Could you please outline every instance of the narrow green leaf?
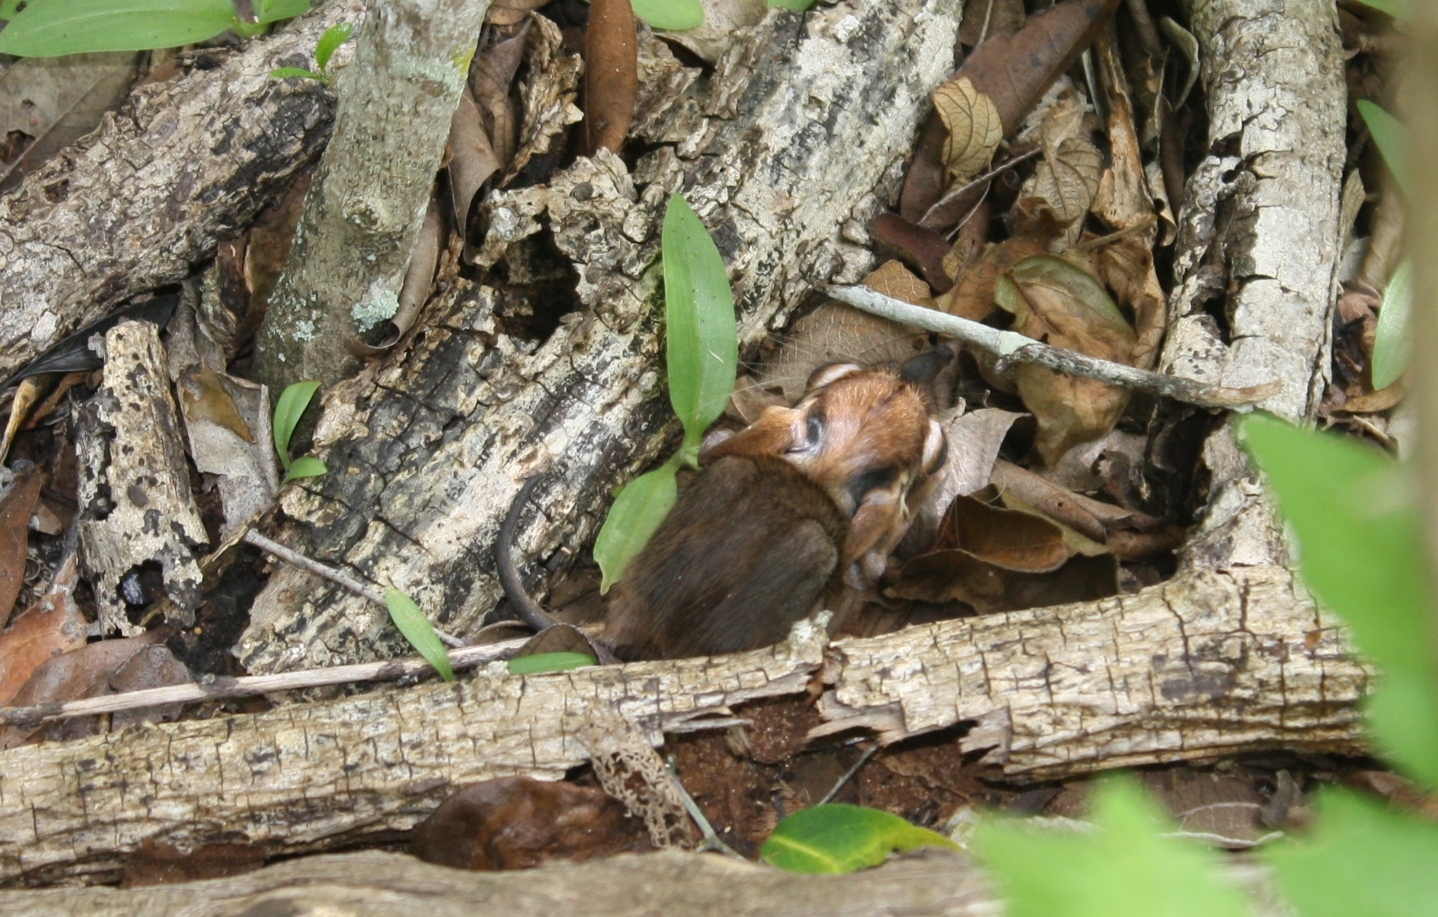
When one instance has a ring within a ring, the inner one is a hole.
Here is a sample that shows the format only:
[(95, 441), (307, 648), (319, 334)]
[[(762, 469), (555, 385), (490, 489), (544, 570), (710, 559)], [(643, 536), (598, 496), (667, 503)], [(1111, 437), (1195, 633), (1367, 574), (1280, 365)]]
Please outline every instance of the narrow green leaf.
[(737, 334), (732, 293), (720, 253), (697, 216), (680, 194), (670, 197), (663, 224), (661, 243), (665, 289), (666, 356), (671, 402), (684, 427), (686, 442), (697, 443), (709, 425), (722, 413), (733, 389), (737, 363)]
[(1407, 469), (1371, 448), (1339, 436), (1302, 431), (1272, 417), (1252, 416), (1239, 422), (1243, 442), (1269, 479), (1283, 514), (1297, 534), (1303, 578), (1324, 603), (1345, 619), (1359, 648), (1375, 661), (1384, 675), (1369, 706), (1371, 728), (1380, 747), (1430, 787), (1438, 787), (1438, 688), (1427, 609), (1429, 583), (1422, 550), (1421, 529), (1411, 492), (1413, 484)]
[(1382, 304), (1376, 326), (1371, 365), (1372, 384), (1375, 389), (1382, 389), (1397, 381), (1407, 367), (1411, 354), (1410, 317), (1412, 298), (1411, 261), (1405, 259), (1394, 272), (1384, 292)]
[(1405, 128), (1396, 118), (1379, 106), (1367, 100), (1359, 100), (1356, 104), (1359, 112), (1368, 128), (1375, 143), (1405, 195), (1409, 193), (1409, 177), (1408, 138)]
[(228, 29), (236, 18), (231, 0), (32, 0), (25, 8), (16, 14), (0, 36), (0, 52), (21, 56), (55, 56), (87, 52), (144, 50), (179, 46), (212, 38)]
[(289, 67), (275, 68), (270, 72), (270, 76), (275, 79), (298, 78), (306, 78), (315, 80), (326, 84), (328, 81), (323, 75), (303, 68)]
[(704, 20), (703, 8), (700, 0), (633, 0), (632, 5), (634, 14), (645, 21), (654, 29), (672, 31), (680, 31), (695, 28), (702, 24)]
[(301, 15), (308, 11), (310, 4), (310, 0), (264, 0), (264, 2), (254, 4), (254, 8), (256, 23), (267, 24)]
[(447, 681), (455, 681), (447, 650), (421, 609), (410, 597), (396, 589), (387, 589), (383, 595), (392, 620), (410, 645)]
[(807, 874), (841, 874), (880, 864), (892, 853), (933, 846), (960, 849), (951, 840), (930, 830), (918, 827), (899, 817), (879, 810), (844, 804), (827, 804), (802, 810), (782, 819), (760, 849), (761, 860), (786, 871)]
[(1407, 915), (1434, 914), (1438, 906), (1438, 826), (1351, 792), (1333, 790), (1322, 793), (1317, 800), (1318, 819), (1314, 831), (1302, 841), (1290, 840), (1264, 848), (1259, 855), (1273, 867), (1284, 895), (1302, 917), (1354, 917), (1358, 915)]
[(354, 26), (349, 23), (342, 23), (329, 27), (317, 42), (315, 52), (315, 58), (318, 69), (322, 72), (327, 72), (327, 66), (334, 52), (352, 36)]
[(1131, 778), (1105, 780), (1094, 786), (1090, 798), (1096, 832), (1083, 834), (1037, 831), (1015, 823), (992, 822), (981, 825), (975, 836), (975, 851), (988, 868), (1003, 898), (1007, 917), (1185, 917), (1239, 917), (1252, 912), (1236, 889), (1221, 878), (1217, 855), (1186, 840), (1159, 836), (1163, 826), (1156, 808)]
[(292, 461), (281, 483), (282, 485), (292, 480), (315, 477), (327, 473), (327, 468), (321, 459), (310, 456), (305, 456)]
[(801, 12), (810, 9), (814, 4), (816, 0), (768, 0), (768, 6), (771, 8), (781, 8)]
[(674, 504), (677, 494), (675, 475), (677, 463), (672, 461), (635, 479), (617, 497), (596, 539), (593, 553), (602, 573), (601, 593), (606, 593), (612, 585), (622, 579), (627, 565), (642, 549)]
[(322, 384), (318, 380), (290, 384), (281, 394), (275, 407), (272, 429), (274, 443), (283, 467), (288, 471), (290, 467), (289, 448), (292, 435), (310, 402)]
[(583, 653), (563, 652), (541, 653), (510, 659), (507, 664), (511, 674), (523, 675), (565, 671), (596, 665), (598, 660), (593, 656)]

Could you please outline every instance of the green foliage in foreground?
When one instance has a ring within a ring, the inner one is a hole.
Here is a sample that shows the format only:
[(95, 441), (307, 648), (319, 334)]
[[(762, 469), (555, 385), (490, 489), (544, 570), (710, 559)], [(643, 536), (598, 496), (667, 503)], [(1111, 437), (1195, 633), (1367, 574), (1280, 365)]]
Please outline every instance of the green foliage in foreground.
[(737, 334), (733, 297), (721, 255), (699, 219), (681, 195), (675, 193), (668, 202), (661, 235), (662, 266), (664, 277), (667, 373), (672, 404), (685, 430), (682, 449), (664, 465), (635, 479), (620, 492), (596, 540), (594, 556), (602, 571), (601, 592), (620, 580), (630, 560), (637, 555), (675, 503), (677, 491), (675, 474), (681, 461), (695, 466), (702, 434), (721, 415), (733, 388), (737, 365)]
[(441, 676), (446, 681), (454, 681), (455, 677), (446, 648), (434, 628), (416, 602), (403, 592), (390, 588), (384, 594), (384, 599), (391, 618), (401, 633), (410, 644)]
[(353, 33), (353, 24), (341, 23), (328, 28), (317, 43), (314, 54), (316, 66), (314, 70), (294, 67), (285, 67), (274, 69), (269, 73), (272, 78), (280, 79), (296, 77), (316, 80), (327, 86), (332, 84), (332, 78), (327, 69), (328, 64), (334, 52), (350, 38)]
[(240, 20), (231, 0), (31, 0), (17, 12), (18, 2), (0, 3), (0, 19), (11, 20), (0, 36), (0, 53), (31, 57), (49, 57), (81, 53), (115, 51), (135, 51), (174, 47), (210, 39), (230, 29), (246, 37), (261, 33), (271, 23), (307, 12), (310, 0), (254, 0), (255, 21)]
[(308, 381), (288, 385), (277, 401), (272, 422), (272, 433), (274, 444), (282, 465), (286, 472), (281, 484), (287, 483), (292, 480), (317, 476), (326, 473), (327, 468), (320, 459), (308, 456), (290, 460), (290, 444), (293, 433), (321, 384), (317, 381)]
[(791, 872), (807, 874), (841, 874), (880, 864), (893, 852), (903, 852), (924, 847), (944, 847), (959, 849), (952, 841), (930, 830), (918, 827), (899, 817), (883, 811), (846, 804), (826, 804), (804, 809), (784, 818), (761, 847), (760, 856), (765, 862)]

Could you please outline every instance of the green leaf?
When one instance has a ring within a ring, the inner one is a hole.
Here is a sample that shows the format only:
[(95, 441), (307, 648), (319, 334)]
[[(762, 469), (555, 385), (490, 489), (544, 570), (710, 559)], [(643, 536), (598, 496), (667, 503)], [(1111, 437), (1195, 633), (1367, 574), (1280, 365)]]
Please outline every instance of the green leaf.
[(447, 650), (423, 612), (413, 600), (401, 591), (392, 588), (385, 591), (384, 598), (392, 620), (410, 645), (447, 681), (455, 681)]
[(702, 24), (704, 20), (703, 8), (700, 0), (632, 0), (633, 13), (655, 29), (671, 31), (680, 31), (695, 28)]
[(628, 564), (642, 549), (672, 507), (677, 497), (676, 471), (677, 463), (673, 459), (664, 465), (635, 479), (617, 497), (596, 539), (593, 553), (602, 573), (601, 593), (606, 593), (613, 584), (621, 580)]
[(1006, 902), (1007, 917), (1234, 917), (1252, 912), (1236, 889), (1221, 879), (1218, 856), (1184, 839), (1161, 837), (1160, 830), (1166, 830), (1156, 809), (1132, 778), (1112, 778), (1095, 784), (1090, 795), (1092, 817), (1098, 829), (1090, 834), (1045, 832), (997, 821), (980, 825), (973, 844)]
[(1303, 841), (1290, 840), (1264, 848), (1259, 853), (1275, 870), (1277, 881), (1289, 902), (1302, 917), (1357, 917), (1369, 915), (1415, 915), (1436, 913), (1438, 902), (1438, 826), (1351, 792), (1333, 790), (1322, 793), (1317, 800), (1318, 819), (1315, 830)]
[(284, 468), (288, 471), (291, 465), (289, 454), (290, 441), (294, 431), (310, 402), (322, 384), (318, 380), (290, 384), (280, 395), (275, 407), (272, 429), (274, 444)]
[(212, 38), (228, 29), (236, 18), (231, 0), (32, 0), (25, 8), (15, 15), (0, 36), (0, 52), (21, 56), (55, 56), (87, 52), (143, 50), (174, 47)]
[(274, 69), (270, 71), (270, 76), (275, 79), (296, 78), (306, 78), (315, 80), (324, 83), (328, 83), (326, 77), (321, 74), (303, 68), (289, 67), (283, 67)]
[(315, 477), (327, 473), (327, 468), (321, 459), (310, 456), (305, 456), (292, 461), (281, 483), (282, 485), (292, 480)]
[(699, 219), (680, 194), (670, 197), (664, 218), (661, 242), (665, 291), (666, 355), (671, 402), (684, 427), (686, 444), (698, 442), (709, 425), (721, 414), (733, 390), (737, 364), (737, 334), (732, 293), (720, 253)]
[(0, 0), (0, 21), (6, 21), (14, 17), (22, 0)]
[(768, 6), (771, 8), (781, 8), (801, 12), (810, 9), (814, 4), (816, 0), (768, 0)]
[(922, 847), (938, 846), (958, 850), (958, 846), (940, 834), (918, 827), (899, 817), (879, 810), (844, 804), (827, 804), (802, 810), (782, 819), (760, 849), (760, 858), (779, 869), (806, 874), (841, 874), (880, 864), (894, 851), (904, 852)]
[(1409, 193), (1409, 178), (1408, 139), (1406, 131), (1400, 122), (1383, 108), (1367, 100), (1359, 100), (1356, 104), (1359, 112), (1368, 128), (1375, 143), (1405, 195)]
[(1376, 694), (1369, 703), (1370, 725), (1380, 747), (1430, 786), (1438, 787), (1438, 690), (1427, 609), (1429, 583), (1422, 548), (1421, 529), (1411, 492), (1413, 484), (1407, 469), (1371, 448), (1339, 436), (1302, 431), (1273, 417), (1253, 416), (1239, 422), (1243, 443), (1269, 478), (1280, 508), (1297, 535), (1303, 578), (1321, 600), (1349, 624), (1355, 644), (1384, 672)]
[(310, 0), (264, 0), (264, 3), (254, 3), (254, 9), (256, 22), (263, 24), (271, 23), (301, 15), (308, 11), (310, 7)]
[(598, 660), (593, 656), (583, 653), (565, 652), (541, 653), (510, 659), (507, 664), (510, 672), (517, 675), (523, 675), (565, 671), (596, 665)]
[(1395, 18), (1401, 18), (1406, 16), (1408, 7), (1407, 0), (1356, 0), (1359, 4), (1386, 14)]
[(1377, 322), (1370, 369), (1374, 389), (1383, 389), (1397, 381), (1407, 367), (1411, 354), (1410, 317), (1412, 298), (1411, 261), (1405, 259), (1394, 272), (1384, 292), (1382, 304)]
[(317, 42), (315, 50), (315, 58), (317, 66), (321, 72), (326, 72), (328, 64), (334, 52), (352, 36), (354, 27), (349, 23), (342, 23), (329, 27)]

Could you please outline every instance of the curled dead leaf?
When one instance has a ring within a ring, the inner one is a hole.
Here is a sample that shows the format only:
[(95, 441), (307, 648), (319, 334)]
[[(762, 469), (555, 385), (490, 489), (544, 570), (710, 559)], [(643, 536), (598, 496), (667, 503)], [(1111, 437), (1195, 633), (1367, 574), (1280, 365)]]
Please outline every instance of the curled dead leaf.
[(935, 110), (947, 131), (942, 156), (951, 186), (965, 182), (986, 168), (1003, 137), (1004, 131), (998, 110), (991, 98), (977, 89), (968, 77), (961, 76), (937, 88), (933, 94)]
[(602, 148), (617, 153), (622, 147), (634, 116), (638, 86), (637, 46), (634, 14), (629, 0), (593, 0), (586, 35), (584, 86), (585, 132), (585, 150), (590, 154)]

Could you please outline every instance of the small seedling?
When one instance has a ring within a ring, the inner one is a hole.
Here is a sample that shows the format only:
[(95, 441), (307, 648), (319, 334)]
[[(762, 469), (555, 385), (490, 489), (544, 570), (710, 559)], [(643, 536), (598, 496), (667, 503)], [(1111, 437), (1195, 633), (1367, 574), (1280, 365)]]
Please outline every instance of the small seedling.
[(594, 556), (602, 571), (601, 592), (620, 580), (629, 561), (638, 554), (674, 504), (677, 494), (675, 475), (681, 462), (696, 466), (702, 434), (720, 416), (732, 392), (737, 364), (737, 333), (733, 297), (722, 257), (700, 220), (681, 195), (675, 193), (669, 201), (662, 228), (661, 245), (665, 295), (666, 362), (671, 402), (685, 430), (683, 445), (663, 466), (638, 477), (620, 492), (595, 542)]
[(306, 456), (292, 460), (289, 454), (290, 440), (301, 418), (320, 386), (318, 381), (293, 383), (284, 390), (276, 404), (272, 426), (274, 444), (282, 465), (286, 472), (281, 484), (297, 479), (313, 477), (326, 473), (327, 469), (323, 462), (316, 457)]
[(455, 677), (446, 648), (433, 627), (416, 602), (404, 593), (394, 589), (388, 589), (384, 594), (385, 604), (393, 621), (401, 633), (410, 644), (440, 675), (446, 681), (454, 681)]
[(273, 69), (270, 74), (272, 78), (281, 79), (294, 77), (314, 79), (327, 86), (332, 85), (332, 78), (326, 69), (334, 52), (350, 38), (353, 32), (353, 24), (341, 23), (331, 27), (322, 35), (317, 44), (314, 53), (316, 69), (312, 71), (304, 68), (288, 67)]

